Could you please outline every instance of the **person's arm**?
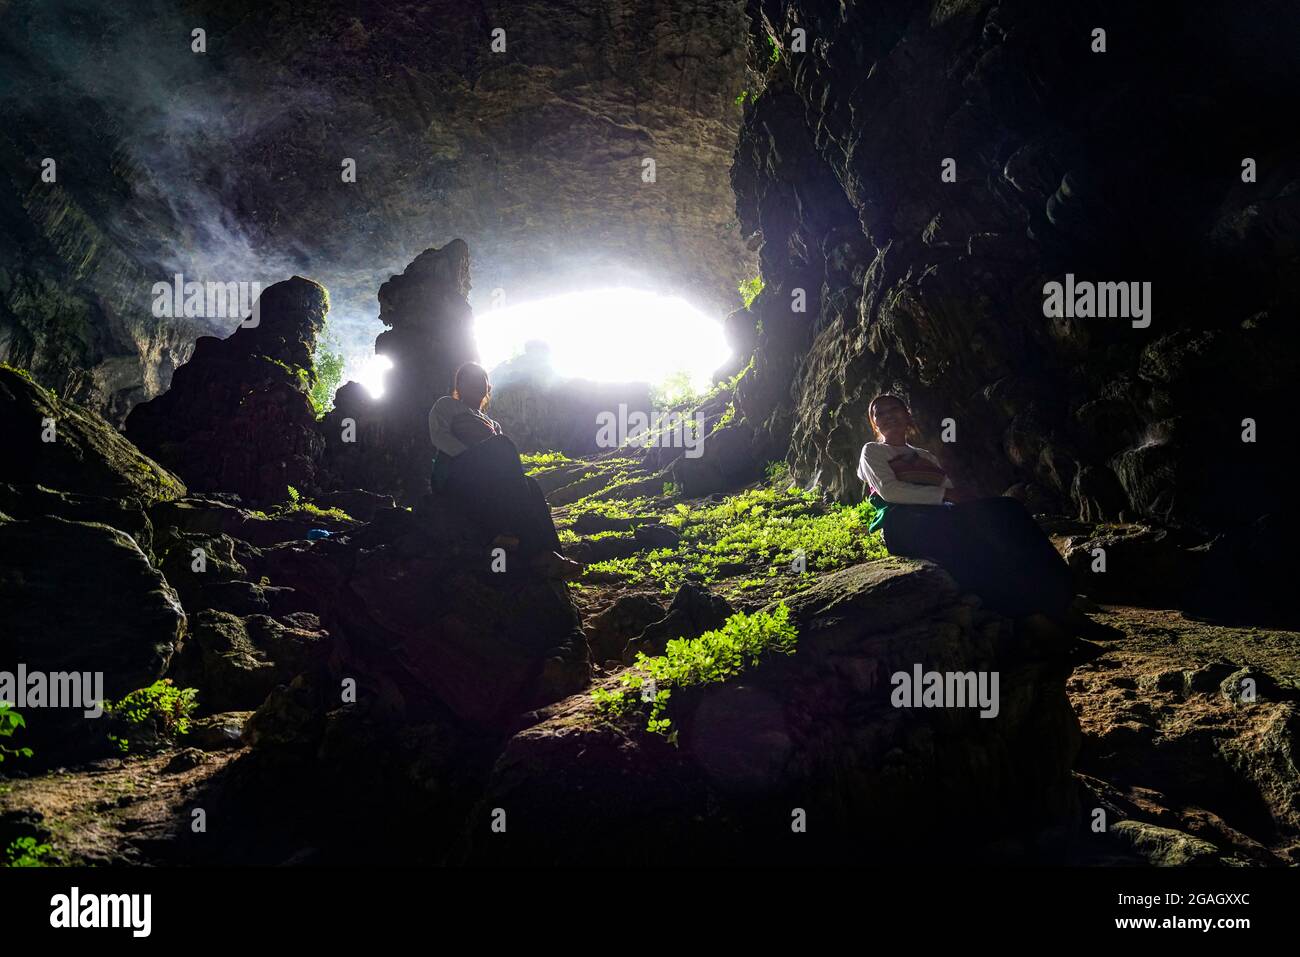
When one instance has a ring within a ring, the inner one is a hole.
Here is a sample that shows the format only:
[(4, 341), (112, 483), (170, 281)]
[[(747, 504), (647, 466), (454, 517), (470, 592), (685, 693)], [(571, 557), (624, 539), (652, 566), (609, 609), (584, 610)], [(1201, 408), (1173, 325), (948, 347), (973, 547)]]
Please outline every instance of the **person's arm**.
[(860, 458), (858, 474), (871, 485), (886, 502), (897, 504), (916, 504), (937, 505), (943, 502), (947, 485), (923, 485), (900, 481), (894, 474), (887, 451), (883, 445), (878, 443), (869, 443), (863, 447)]
[[(955, 504), (971, 500), (977, 497), (977, 493), (973, 493), (965, 488), (957, 488), (951, 479), (945, 474), (945, 479), (942, 486), (944, 490), (944, 500)], [(937, 466), (942, 468), (941, 464), (933, 453), (926, 450), (918, 450), (918, 453)]]
[(451, 456), (457, 456), (469, 447), (454, 434), (449, 419), (454, 418), (457, 403), (448, 397), (443, 397), (438, 400), (430, 410), (428, 418), (430, 440), (436, 450)]
[(471, 446), (490, 438), (497, 433), (490, 422), (467, 411), (464, 411), (453, 417), (450, 426), (450, 430), (454, 437), (467, 447)]

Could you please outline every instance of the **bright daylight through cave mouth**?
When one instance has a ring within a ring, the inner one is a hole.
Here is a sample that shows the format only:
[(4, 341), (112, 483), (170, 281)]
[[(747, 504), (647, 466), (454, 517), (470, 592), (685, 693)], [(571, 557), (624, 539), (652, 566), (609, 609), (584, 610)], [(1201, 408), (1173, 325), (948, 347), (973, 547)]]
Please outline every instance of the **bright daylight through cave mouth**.
[[(546, 346), (548, 373), (561, 380), (578, 379), (601, 383), (644, 383), (665, 394), (702, 393), (712, 387), (714, 374), (731, 356), (720, 322), (681, 298), (638, 289), (611, 287), (563, 294), (476, 312), (474, 330), (481, 363), (490, 373), (540, 343)], [(349, 376), (362, 383), (374, 398), (383, 398), (385, 378), (393, 363), (386, 356), (372, 356), (356, 359), (349, 367)]]
[(490, 370), (523, 353), (530, 342), (542, 342), (549, 348), (551, 371), (559, 378), (585, 379), (597, 382), (644, 382), (654, 386), (684, 379), (698, 392), (711, 386), (713, 373), (731, 356), (719, 322), (680, 298), (627, 288), (609, 288), (565, 294), (477, 313), (475, 333), (483, 365)]

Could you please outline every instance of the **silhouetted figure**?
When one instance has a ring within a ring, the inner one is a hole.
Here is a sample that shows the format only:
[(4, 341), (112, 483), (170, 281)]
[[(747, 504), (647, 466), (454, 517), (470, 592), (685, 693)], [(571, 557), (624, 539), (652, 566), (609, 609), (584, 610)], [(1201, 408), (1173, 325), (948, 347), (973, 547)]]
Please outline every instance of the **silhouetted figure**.
[(964, 589), (980, 596), (988, 607), (1011, 617), (1035, 619), (1032, 624), (1062, 626), (1073, 599), (1072, 575), (1067, 564), (1020, 502), (1005, 496), (977, 498), (956, 488), (932, 453), (907, 444), (906, 438), (913, 423), (905, 402), (895, 395), (876, 396), (869, 409), (872, 425), (880, 441), (867, 443), (862, 450), (857, 474), (870, 486), (870, 501), (879, 510), (870, 530), (881, 528), (885, 546), (891, 554), (931, 560), (943, 566)]
[(438, 399), (430, 411), (428, 421), (431, 441), (435, 448), (431, 485), (434, 493), (455, 497), (480, 524), (498, 534), (494, 544), (515, 551), (537, 570), (551, 578), (572, 578), (581, 572), (581, 565), (560, 555), (561, 546), (544, 494), (536, 481), (526, 476), (515, 444), (504, 435), (499, 424), (484, 413), (492, 390), (485, 370), (476, 363), (465, 363), (456, 370), (452, 394)]

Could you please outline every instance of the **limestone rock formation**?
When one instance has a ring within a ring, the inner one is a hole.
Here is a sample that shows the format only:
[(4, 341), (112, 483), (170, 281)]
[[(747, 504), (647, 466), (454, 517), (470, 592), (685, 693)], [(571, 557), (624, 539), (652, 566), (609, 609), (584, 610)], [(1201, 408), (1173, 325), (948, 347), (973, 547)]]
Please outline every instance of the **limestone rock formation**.
[(138, 446), (181, 474), (195, 491), (235, 493), (254, 505), (286, 501), (288, 485), (305, 492), (316, 488), (316, 468), (323, 446), (308, 393), (314, 378), (313, 353), (329, 307), (328, 293), (319, 284), (298, 276), (268, 287), (259, 297), (256, 314), (226, 339), (200, 338), (189, 361), (175, 372), (170, 388), (162, 395), (135, 408), (127, 418), (126, 434)]
[(277, 686), (289, 684), (296, 676), (310, 669), (324, 654), (330, 640), (313, 615), (299, 612), (281, 621), (264, 614), (241, 617), (224, 611), (203, 611), (193, 618), (188, 636), (179, 651), (171, 673), (179, 686), (202, 688), (202, 707), (208, 713), (257, 709)]
[[(103, 688), (83, 687), (83, 696), (99, 690), (113, 700), (161, 678), (185, 630), (186, 618), (175, 593), (130, 536), (102, 524), (42, 517), (24, 521), (0, 521), (0, 670), (14, 675), (21, 664), (31, 673), (43, 672), (52, 685), (54, 672), (103, 673)], [(45, 761), (106, 747), (104, 722), (83, 716), (84, 707), (46, 707), (29, 711), (25, 741)]]
[(66, 493), (61, 504), (49, 500), (45, 507), (56, 511), (93, 498), (106, 507), (141, 509), (186, 494), (185, 485), (172, 473), (144, 455), (96, 413), (64, 399), (37, 384), (28, 374), (0, 365), (0, 443), (6, 451), (0, 480), (13, 486), (13, 496), (5, 499), (7, 505), (19, 510), (18, 497)]
[[(335, 688), (342, 677), (355, 679), (358, 698), (383, 717), (412, 725), (437, 715), (475, 726), (492, 726), (586, 684), (590, 672), (587, 649), (572, 601), (563, 585), (539, 578), (507, 557), (505, 572), (494, 571), (490, 534), (471, 524), (449, 504), (428, 495), (417, 510), (393, 509), (378, 513), (368, 526), (345, 538), (312, 543), (293, 543), (265, 550), (258, 568), (277, 584), (293, 588), (309, 598), (334, 641), (330, 669)], [(270, 734), (262, 719), (259, 734)]]
[[(506, 743), (471, 828), (471, 861), (550, 864), (607, 858), (614, 847), (621, 863), (861, 863), (864, 855), (938, 848), (997, 859), (997, 853), (1031, 854), (1062, 846), (1079, 821), (1070, 770), (1080, 734), (1065, 693), (1063, 651), (1019, 641), (1006, 622), (961, 602), (949, 578), (933, 565), (892, 561), (853, 566), (828, 576), (790, 603), (800, 631), (796, 655), (766, 662), (737, 680), (672, 693), (677, 748), (655, 735), (600, 719), (588, 694), (568, 699)], [(1000, 712), (987, 720), (971, 709), (893, 707), (891, 674), (926, 669), (1000, 674)], [(490, 841), (483, 817), (494, 807), (510, 807), (511, 843)], [(791, 837), (795, 808), (807, 813), (808, 832)]]
[(357, 383), (347, 383), (336, 395), (334, 409), (326, 416), (323, 427), (326, 443), (326, 481), (333, 488), (358, 488), (391, 494), (404, 504), (416, 502), (428, 490), (433, 448), (429, 440), (427, 415), (435, 400), (450, 393), (456, 367), (479, 358), (472, 330), (472, 312), (466, 298), (470, 290), (469, 249), (459, 238), (440, 248), (427, 248), (401, 274), (390, 277), (379, 289), (380, 319), (389, 329), (377, 337), (374, 351), (392, 362), (380, 399), (373, 398)]
[[(744, 233), (762, 241), (761, 272), (766, 284), (749, 311), (729, 323), (756, 338), (755, 366), (739, 385), (739, 409), (774, 449), (787, 453), (797, 475), (849, 499), (862, 491), (854, 471), (859, 446), (871, 437), (866, 405), (882, 390), (906, 395), (922, 433), (913, 441), (936, 451), (957, 480), (996, 493), (1019, 483), (1036, 483), (1055, 511), (1112, 521), (1122, 519), (1189, 525), (1208, 535), (1282, 517), (1286, 485), (1283, 441), (1243, 441), (1247, 420), (1263, 425), (1286, 406), (1298, 369), (1288, 317), (1300, 307), (1295, 220), (1299, 195), (1293, 131), (1276, 121), (1279, 91), (1300, 89), (1300, 70), (1288, 39), (1300, 28), (1295, 7), (1275, 5), (1269, 14), (1242, 19), (1237, 5), (1219, 1), (1174, 13), (1136, 4), (1107, 10), (1110, 53), (1090, 51), (1094, 14), (1076, 4), (1027, 2), (818, 4), (807, 0), (751, 0), (751, 66), (764, 72), (762, 92), (747, 108), (732, 177)], [(1135, 313), (1108, 318), (1045, 317), (1045, 285), (1069, 274), (1084, 282), (1151, 283), (1149, 326)], [(1258, 182), (1243, 181), (1243, 156), (1259, 162)], [(806, 35), (806, 52), (792, 49), (796, 27)], [(1223, 483), (1250, 494), (1221, 494)], [(940, 441), (948, 420), (956, 435)]]

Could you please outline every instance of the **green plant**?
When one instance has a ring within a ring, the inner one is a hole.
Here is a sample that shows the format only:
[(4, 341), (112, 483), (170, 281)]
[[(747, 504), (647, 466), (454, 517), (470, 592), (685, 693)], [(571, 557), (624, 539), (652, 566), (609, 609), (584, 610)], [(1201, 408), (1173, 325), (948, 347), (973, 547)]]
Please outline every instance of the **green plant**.
[(673, 690), (718, 683), (729, 679), (758, 664), (765, 656), (794, 654), (797, 642), (797, 628), (789, 621), (789, 608), (781, 603), (774, 612), (737, 613), (729, 618), (721, 628), (708, 631), (693, 639), (679, 638), (668, 642), (664, 655), (651, 657), (638, 653), (634, 667), (619, 677), (620, 689), (597, 689), (591, 696), (602, 712), (619, 715), (635, 713), (648, 703), (646, 731), (676, 738), (667, 709)]
[(298, 512), (305, 513), (320, 518), (331, 519), (337, 521), (352, 522), (356, 521), (349, 514), (337, 507), (323, 508), (302, 498), (301, 494), (294, 486), (286, 486), (287, 490), (288, 502), (275, 514)]
[(526, 474), (531, 476), (547, 469), (568, 465), (575, 464), (575, 460), (558, 451), (541, 452), (520, 454), (520, 459), (526, 470)]
[(765, 284), (761, 276), (756, 276), (750, 279), (741, 281), (738, 286), (738, 290), (741, 295), (746, 310), (750, 308), (755, 298), (760, 294), (763, 289)]
[[(22, 714), (12, 709), (8, 702), (0, 701), (0, 738), (11, 738), (16, 731), (26, 726), (26, 721)], [(4, 761), (6, 755), (30, 758), (33, 754), (32, 749), (25, 747), (11, 748), (0, 743), (0, 762)]]
[(781, 58), (781, 49), (779, 44), (774, 37), (769, 34), (766, 38), (769, 46), (769, 50), (768, 59), (770, 63), (777, 63)]
[(300, 390), (304, 392), (310, 392), (311, 384), (311, 372), (303, 367), (293, 365), (266, 355), (255, 356), (281, 369), (294, 377)]
[(727, 406), (717, 423), (716, 428), (719, 429), (726, 427), (734, 420), (736, 413), (735, 401), (731, 401)]
[(326, 328), (318, 338), (315, 353), (313, 357), (313, 372), (312, 381), (308, 394), (317, 418), (323, 418), (326, 413), (332, 409), (334, 395), (342, 379), (345, 362), (343, 353), (335, 350), (333, 341)]
[(743, 110), (746, 103), (753, 95), (749, 89), (744, 90), (735, 98), (734, 103)]
[(663, 485), (663, 495), (666, 497), (678, 497), (681, 493), (681, 488), (677, 483), (671, 482), (665, 482)]
[[(802, 578), (810, 582), (814, 574), (885, 555), (879, 536), (866, 533), (875, 509), (868, 502), (853, 506), (823, 502), (818, 492), (786, 487), (777, 482), (732, 495), (715, 504), (675, 503), (671, 510), (659, 509), (661, 522), (677, 530), (681, 540), (676, 545), (588, 567), (635, 585), (650, 580), (667, 592), (675, 591), (689, 576), (706, 584), (722, 583), (723, 591), (749, 591), (758, 576), (789, 578), (796, 571), (795, 558), (803, 557), (797, 566), (806, 570)], [(638, 501), (638, 510), (650, 504)]]
[(48, 866), (45, 858), (52, 853), (52, 845), (45, 843), (39, 843), (36, 838), (28, 836), (18, 838), (11, 842), (6, 851), (7, 864), (11, 867), (39, 867)]
[(789, 478), (789, 468), (786, 462), (782, 461), (769, 461), (765, 467), (765, 475), (768, 483), (774, 485), (781, 485), (786, 483)]
[(170, 679), (162, 679), (147, 687), (131, 692), (116, 702), (107, 701), (103, 703), (105, 714), (122, 726), (124, 733), (120, 735), (111, 734), (107, 737), (125, 754), (135, 745), (151, 746), (169, 741), (188, 732), (190, 718), (197, 706), (197, 688), (176, 688)]
[(667, 376), (655, 387), (651, 391), (651, 404), (656, 409), (670, 409), (694, 404), (699, 401), (700, 396), (692, 384), (690, 374), (682, 369)]
[(29, 371), (12, 365), (8, 363), (0, 363), (0, 368), (13, 372), (31, 382), (35, 383), (34, 379)]

